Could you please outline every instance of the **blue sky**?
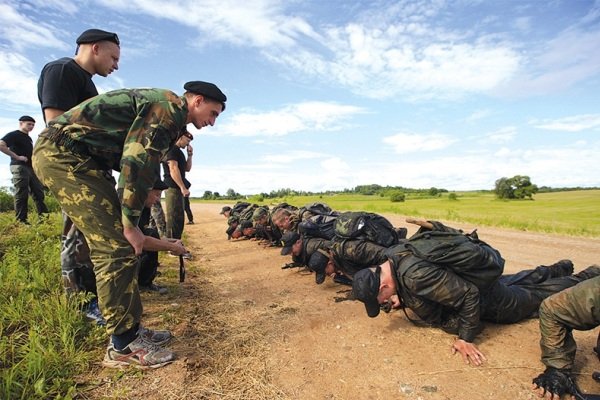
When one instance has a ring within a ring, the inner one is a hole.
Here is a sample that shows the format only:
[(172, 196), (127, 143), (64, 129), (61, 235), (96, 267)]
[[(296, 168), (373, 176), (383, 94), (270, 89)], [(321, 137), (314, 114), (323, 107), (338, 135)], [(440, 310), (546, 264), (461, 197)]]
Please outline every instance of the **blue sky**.
[[(527, 174), (539, 186), (600, 186), (600, 1), (572, 0), (341, 1), (209, 0), (109, 0), (87, 1), (51, 0), (0, 0), (0, 133), (16, 129), (19, 115), (29, 114), (42, 121), (35, 85), (44, 63), (74, 53), (76, 36), (91, 27), (118, 32), (122, 42), (120, 69), (107, 78), (93, 77), (100, 92), (125, 87), (160, 87), (182, 93), (186, 80), (214, 81), (228, 96), (227, 108), (214, 126), (194, 132), (194, 166), (190, 175), (192, 196), (200, 196), (206, 190), (224, 193), (230, 188), (246, 195), (283, 188), (318, 191), (373, 183), (418, 188), (436, 187), (451, 190), (493, 189), (496, 178)], [(10, 186), (9, 158), (0, 153), (0, 186)], [(33, 134), (35, 140), (43, 125), (39, 122)]]

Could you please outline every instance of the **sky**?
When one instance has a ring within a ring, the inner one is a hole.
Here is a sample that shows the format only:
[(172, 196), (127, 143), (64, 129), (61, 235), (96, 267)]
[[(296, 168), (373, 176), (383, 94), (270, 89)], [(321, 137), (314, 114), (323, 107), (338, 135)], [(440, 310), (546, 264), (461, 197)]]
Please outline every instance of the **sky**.
[[(107, 77), (93, 77), (100, 93), (121, 88), (158, 87), (182, 94), (185, 81), (200, 80), (216, 83), (228, 97), (227, 107), (213, 126), (197, 130), (192, 126), (194, 154), (192, 171), (186, 175), (191, 182), (191, 196), (201, 196), (207, 190), (224, 194), (229, 188), (246, 195), (286, 188), (308, 191), (340, 190), (366, 184), (457, 190), (493, 189), (496, 179), (527, 174), (535, 185), (557, 187), (599, 187), (600, 179), (600, 0), (399, 0), (285, 0), (124, 0), (0, 0), (0, 136), (18, 128), (18, 117), (27, 113), (39, 121), (31, 135), (34, 140), (44, 127), (36, 86), (42, 66), (55, 59), (74, 55), (76, 37), (89, 27), (117, 32), (122, 43), (119, 69)], [(10, 186), (9, 157), (0, 153), (0, 186)]]

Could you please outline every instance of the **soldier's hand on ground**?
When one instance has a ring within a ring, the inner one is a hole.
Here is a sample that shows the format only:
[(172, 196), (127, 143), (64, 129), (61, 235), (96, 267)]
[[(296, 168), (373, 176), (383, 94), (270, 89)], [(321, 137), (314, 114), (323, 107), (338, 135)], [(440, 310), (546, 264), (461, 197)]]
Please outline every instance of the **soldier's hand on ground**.
[(459, 352), (466, 364), (471, 364), (476, 366), (480, 366), (483, 362), (487, 360), (485, 357), (473, 343), (467, 342), (461, 339), (457, 339), (454, 343), (452, 347), (452, 354)]
[(532, 380), (533, 384), (532, 388), (539, 396), (549, 400), (560, 400), (566, 394), (566, 399), (575, 399), (574, 395), (577, 391), (575, 384), (569, 374), (553, 368), (547, 368), (544, 372)]
[(127, 240), (132, 246), (136, 255), (141, 255), (142, 253), (144, 243), (145, 239), (145, 236), (141, 230), (137, 227), (124, 227), (123, 232), (124, 235)]

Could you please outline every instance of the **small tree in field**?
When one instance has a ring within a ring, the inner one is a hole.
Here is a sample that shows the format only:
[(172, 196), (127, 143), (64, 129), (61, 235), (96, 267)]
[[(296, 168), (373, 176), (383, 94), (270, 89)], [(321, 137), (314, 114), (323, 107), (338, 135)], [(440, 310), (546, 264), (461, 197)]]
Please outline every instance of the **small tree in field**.
[(511, 178), (503, 177), (495, 181), (495, 187), (494, 191), (497, 197), (501, 199), (523, 199), (527, 197), (532, 200), (533, 194), (537, 193), (538, 189), (536, 185), (532, 184), (530, 178), (526, 176), (517, 175)]
[(404, 202), (405, 200), (405, 195), (403, 192), (399, 191), (394, 191), (390, 193), (390, 201), (393, 202)]

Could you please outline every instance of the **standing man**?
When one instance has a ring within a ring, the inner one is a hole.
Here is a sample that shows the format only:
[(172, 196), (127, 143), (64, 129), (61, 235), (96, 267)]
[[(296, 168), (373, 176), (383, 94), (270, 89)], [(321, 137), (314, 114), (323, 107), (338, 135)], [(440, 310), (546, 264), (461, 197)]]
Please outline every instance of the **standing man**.
[[(75, 58), (64, 57), (46, 64), (42, 70), (38, 83), (38, 96), (43, 112), (44, 118), (47, 123), (82, 102), (99, 94), (92, 80), (93, 75), (97, 74), (104, 77), (117, 70), (120, 56), (120, 41), (116, 33), (104, 31), (99, 29), (90, 29), (83, 32), (76, 40), (77, 48)], [(88, 255), (89, 249), (84, 236), (67, 216), (63, 213), (63, 223), (61, 257), (61, 264), (63, 284), (68, 294), (81, 291), (96, 294), (96, 286), (93, 277), (93, 265), (90, 264)], [(100, 325), (106, 323), (98, 307), (96, 297), (83, 307), (86, 316)]]
[(33, 146), (31, 137), (28, 135), (33, 129), (35, 125), (35, 120), (27, 114), (19, 118), (19, 129), (6, 134), (0, 141), (0, 151), (11, 158), (10, 165), (10, 169), (13, 176), (12, 180), (14, 187), (14, 206), (16, 219), (21, 222), (27, 224), (28, 206), (28, 199), (30, 191), (36, 207), (37, 211), (40, 216), (49, 212), (44, 202), (44, 194), (43, 187), (33, 171), (31, 162)]
[(189, 188), (191, 184), (185, 177), (186, 172), (190, 172), (192, 165), (192, 158), (193, 152), (188, 150), (188, 156), (187, 161), (182, 149), (188, 147), (194, 136), (185, 129), (183, 133), (179, 138), (172, 149), (168, 152), (163, 163), (164, 176), (164, 180), (168, 187), (166, 195), (167, 238), (181, 239), (184, 227), (184, 211), (185, 205), (184, 198), (188, 198), (190, 194)]
[[(208, 125), (212, 126), (225, 107), (226, 96), (212, 83), (195, 81), (184, 84), (186, 91), (181, 98), (171, 91), (159, 89), (125, 89), (108, 92), (88, 100), (53, 120), (40, 136), (34, 150), (34, 169), (56, 197), (63, 210), (74, 222), (88, 240), (97, 283), (99, 306), (106, 320), (106, 328), (111, 337), (104, 360), (104, 366), (131, 365), (156, 368), (170, 363), (175, 357), (174, 352), (159, 346), (171, 338), (169, 331), (154, 331), (141, 326), (142, 307), (137, 279), (139, 266), (137, 255), (142, 253), (145, 237), (137, 225), (147, 197), (155, 181), (157, 168), (161, 159), (180, 137), (189, 122), (199, 129)], [(108, 170), (120, 170), (117, 188), (124, 194), (120, 200), (114, 185), (114, 181)]]

